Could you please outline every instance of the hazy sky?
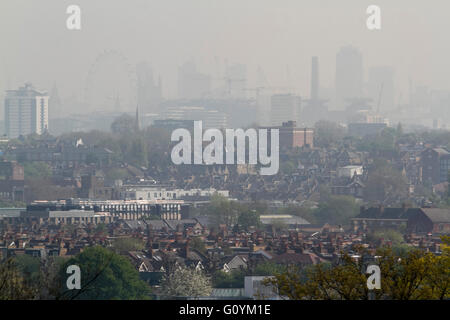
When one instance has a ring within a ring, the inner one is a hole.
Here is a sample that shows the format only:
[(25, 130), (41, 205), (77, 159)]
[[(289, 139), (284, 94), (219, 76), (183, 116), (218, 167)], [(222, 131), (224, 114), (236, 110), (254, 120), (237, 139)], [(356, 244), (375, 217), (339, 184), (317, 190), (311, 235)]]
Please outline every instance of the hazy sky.
[[(56, 81), (61, 97), (82, 94), (89, 68), (97, 56), (105, 49), (119, 50), (132, 65), (144, 60), (152, 66), (156, 74), (162, 74), (165, 95), (172, 98), (176, 93), (177, 67), (191, 57), (201, 70), (216, 75), (215, 56), (222, 65), (225, 58), (230, 63), (246, 63), (251, 85), (258, 65), (262, 67), (271, 85), (284, 87), (288, 78), (286, 70), (290, 69), (290, 79), (297, 92), (304, 96), (309, 96), (310, 62), (313, 55), (319, 56), (321, 86), (334, 87), (335, 57), (340, 46), (352, 43), (363, 52), (366, 79), (368, 67), (379, 65), (395, 66), (397, 93), (407, 97), (408, 76), (418, 85), (426, 85), (438, 89), (450, 89), (450, 42), (448, 38), (450, 29), (450, 2), (446, 0), (338, 0), (113, 0), (0, 0), (0, 90), (4, 90), (8, 82), (13, 88), (30, 79), (37, 87), (50, 90)], [(66, 29), (66, 7), (71, 4), (80, 5), (82, 12), (82, 31), (70, 31)], [(371, 4), (380, 5), (382, 15), (382, 30), (369, 32), (366, 27), (366, 7)]]

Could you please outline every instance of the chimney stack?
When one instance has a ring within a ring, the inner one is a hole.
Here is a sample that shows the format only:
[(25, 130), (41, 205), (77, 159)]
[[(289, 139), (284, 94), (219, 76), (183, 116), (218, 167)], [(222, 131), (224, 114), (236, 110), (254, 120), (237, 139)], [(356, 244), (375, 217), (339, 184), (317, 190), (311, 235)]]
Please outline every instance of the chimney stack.
[(190, 251), (190, 239), (187, 239), (185, 244), (184, 257), (185, 258), (187, 259), (189, 255)]

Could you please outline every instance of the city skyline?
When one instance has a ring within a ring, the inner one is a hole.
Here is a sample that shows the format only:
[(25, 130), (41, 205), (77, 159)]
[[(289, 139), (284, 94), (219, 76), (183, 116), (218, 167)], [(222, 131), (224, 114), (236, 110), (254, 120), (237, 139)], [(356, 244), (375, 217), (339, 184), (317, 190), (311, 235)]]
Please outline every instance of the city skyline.
[[(125, 1), (97, 0), (0, 0), (0, 266), (0, 300), (106, 300), (144, 300), (170, 318), (177, 317), (277, 316), (281, 310), (290, 312), (283, 301), (298, 300), (297, 309), (309, 305), (308, 301), (353, 300), (450, 300), (450, 43), (447, 39), (449, 0), (434, 0), (432, 4), (419, 0), (129, 0)], [(314, 304), (315, 311), (343, 314), (337, 307), (321, 308)], [(167, 308), (163, 300), (172, 300)]]
[[(67, 2), (56, 5), (47, 1), (35, 3), (21, 1), (4, 3), (0, 11), (11, 13), (2, 18), (2, 37), (10, 44), (2, 51), (0, 67), (1, 72), (0, 89), (14, 88), (30, 80), (39, 87), (51, 88), (55, 82), (64, 100), (73, 95), (84, 95), (89, 69), (103, 50), (114, 50), (122, 53), (132, 67), (143, 61), (147, 62), (163, 80), (163, 96), (170, 99), (177, 98), (177, 70), (184, 62), (194, 59), (200, 72), (217, 78), (217, 69), (225, 70), (225, 65), (242, 64), (247, 65), (248, 87), (255, 87), (258, 67), (262, 68), (271, 86), (292, 86), (294, 93), (306, 98), (310, 91), (310, 56), (318, 56), (321, 62), (321, 83), (326, 88), (334, 87), (335, 67), (335, 56), (339, 49), (346, 45), (352, 45), (360, 49), (364, 58), (364, 72), (367, 76), (369, 68), (384, 65), (393, 66), (396, 71), (397, 100), (408, 102), (410, 78), (415, 86), (426, 86), (440, 90), (450, 90), (449, 84), (445, 75), (450, 66), (446, 58), (449, 48), (444, 43), (443, 34), (439, 31), (447, 22), (441, 19), (443, 10), (437, 11), (437, 7), (424, 7), (419, 2), (414, 8), (405, 6), (406, 2), (399, 1), (395, 3), (380, 1), (384, 25), (380, 31), (368, 31), (365, 25), (367, 2), (346, 1), (338, 4), (328, 1), (321, 1), (328, 6), (320, 6), (311, 1), (306, 1), (299, 4), (288, 1), (282, 8), (269, 1), (258, 2), (258, 7), (252, 6), (253, 2), (239, 3), (235, 1), (206, 4), (201, 1), (197, 4), (180, 4), (175, 7), (169, 7), (160, 1), (144, 2), (135, 0), (128, 4), (109, 4), (103, 7), (101, 1), (94, 4), (84, 1), (78, 2), (82, 10), (83, 28), (78, 31), (70, 31), (65, 28)], [(29, 74), (28, 70), (39, 61), (36, 74)], [(39, 18), (44, 12), (49, 15), (45, 23)], [(189, 13), (196, 14), (196, 21), (189, 18)], [(17, 43), (18, 36), (23, 42)]]

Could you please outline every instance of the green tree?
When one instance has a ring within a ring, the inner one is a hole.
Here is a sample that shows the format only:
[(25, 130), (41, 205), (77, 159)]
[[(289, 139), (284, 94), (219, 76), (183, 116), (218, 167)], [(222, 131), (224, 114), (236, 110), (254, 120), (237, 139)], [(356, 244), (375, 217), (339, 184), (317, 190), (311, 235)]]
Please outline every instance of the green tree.
[(314, 215), (319, 222), (323, 223), (340, 224), (344, 225), (349, 223), (351, 221), (349, 219), (357, 215), (359, 211), (359, 207), (356, 202), (354, 197), (349, 196), (330, 196), (328, 201), (319, 203), (319, 207), (315, 210)]
[(292, 161), (283, 161), (281, 164), (281, 172), (286, 175), (291, 175), (295, 172), (296, 168), (296, 166), (294, 162)]
[(268, 261), (268, 262), (259, 263), (254, 269), (252, 272), (252, 275), (257, 276), (272, 276), (278, 274), (280, 274), (287, 271), (288, 269), (286, 265), (279, 264)]
[(34, 285), (39, 283), (40, 273), (40, 269), (41, 265), (39, 257), (35, 257), (25, 254), (23, 255), (19, 255), (14, 258), (16, 265), (26, 280), (28, 285)]
[(111, 125), (111, 130), (113, 133), (122, 135), (131, 134), (135, 132), (136, 125), (135, 120), (130, 115), (126, 114), (122, 114), (122, 115), (115, 119)]
[(243, 288), (244, 286), (245, 277), (247, 274), (247, 270), (233, 270), (229, 272), (225, 272), (221, 270), (217, 270), (213, 275), (212, 279), (212, 283), (214, 288)]
[(232, 225), (236, 223), (239, 213), (240, 208), (238, 203), (229, 200), (221, 195), (216, 194), (211, 197), (211, 201), (205, 208), (205, 213), (211, 217), (212, 222), (213, 226), (217, 226), (220, 224)]
[(98, 246), (87, 248), (81, 253), (70, 259), (65, 263), (61, 271), (63, 274), (69, 265), (76, 265), (80, 267), (81, 273), (81, 290), (76, 290), (64, 291), (59, 298), (64, 299), (111, 300), (125, 300), (148, 299), (150, 290), (147, 284), (143, 281), (139, 279), (139, 273), (133, 266), (129, 260), (105, 248)]
[(345, 128), (334, 122), (324, 121), (318, 121), (315, 125), (314, 145), (318, 147), (322, 147), (327, 148), (332, 146), (342, 141), (346, 134)]
[(385, 156), (394, 155), (396, 151), (396, 130), (393, 128), (384, 128), (381, 132), (374, 136), (367, 136), (362, 139), (357, 146), (358, 149), (362, 151), (366, 151), (370, 152), (373, 156)]
[(370, 242), (375, 242), (379, 244), (381, 240), (387, 241), (391, 241), (393, 246), (397, 246), (405, 243), (403, 235), (398, 231), (391, 229), (384, 229), (382, 230), (377, 230), (371, 233), (367, 236), (367, 240)]
[(50, 167), (44, 162), (40, 162), (36, 161), (34, 162), (27, 162), (23, 163), (24, 169), (24, 173), (25, 179), (36, 178), (48, 178), (52, 176), (52, 171)]
[(60, 271), (63, 264), (67, 259), (63, 257), (56, 257), (50, 256), (43, 259), (25, 254), (14, 257), (14, 261), (16, 264), (18, 269), (25, 280), (26, 285), (33, 293), (33, 299), (44, 300), (52, 300), (58, 297), (60, 293), (60, 287), (62, 280)]
[(35, 290), (27, 284), (27, 282), (21, 273), (14, 259), (10, 258), (0, 264), (0, 300), (17, 300), (32, 299), (35, 295)]
[[(391, 248), (385, 247), (378, 249), (376, 254), (379, 258), (375, 261), (380, 266), (381, 275), (381, 290), (375, 290), (376, 299), (408, 300), (429, 299), (448, 299), (450, 292), (450, 265), (448, 247), (444, 246), (443, 254), (439, 256), (416, 249), (398, 255)], [(266, 280), (277, 288), (280, 295), (295, 300), (313, 299), (326, 300), (334, 299), (341, 300), (367, 300), (369, 296), (369, 291), (367, 287), (367, 279), (365, 273), (366, 266), (362, 259), (355, 260), (348, 254), (343, 254), (337, 264), (331, 265), (318, 264), (310, 268), (307, 272), (307, 276), (302, 279), (298, 272), (288, 271), (277, 275), (272, 279)], [(357, 250), (362, 256), (366, 253), (361, 248)]]
[(202, 253), (206, 253), (207, 249), (206, 250), (205, 242), (199, 237), (192, 237), (189, 244), (191, 248), (197, 250)]
[(261, 223), (260, 221), (260, 217), (256, 210), (246, 210), (248, 211), (241, 212), (238, 217), (238, 224), (246, 230), (253, 226), (254, 227), (259, 227)]
[(95, 231), (96, 233), (100, 233), (101, 234), (106, 232), (107, 231), (107, 227), (105, 223), (100, 223), (96, 225)]
[(397, 170), (390, 165), (387, 161), (379, 159), (375, 161), (373, 165), (369, 170), (368, 179), (364, 193), (366, 200), (371, 201), (385, 202), (389, 203), (398, 202), (407, 197), (407, 185), (406, 178)]

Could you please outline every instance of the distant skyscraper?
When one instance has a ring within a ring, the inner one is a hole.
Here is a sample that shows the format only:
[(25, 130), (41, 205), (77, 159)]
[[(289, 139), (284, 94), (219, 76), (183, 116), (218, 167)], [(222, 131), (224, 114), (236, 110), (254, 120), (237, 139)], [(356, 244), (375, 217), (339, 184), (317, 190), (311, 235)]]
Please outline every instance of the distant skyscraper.
[(211, 88), (211, 80), (210, 76), (197, 72), (196, 66), (194, 62), (188, 62), (178, 68), (178, 90), (179, 98), (186, 99), (195, 99), (202, 98), (210, 94)]
[(319, 65), (318, 58), (319, 57), (316, 56), (312, 57), (311, 76), (311, 94), (310, 99), (316, 101), (319, 99)]
[(137, 94), (138, 104), (140, 108), (144, 113), (149, 112), (157, 112), (159, 104), (162, 100), (162, 89), (161, 80), (159, 77), (157, 85), (154, 80), (153, 70), (145, 62), (141, 62), (136, 66), (137, 82)]
[(340, 110), (344, 110), (347, 104), (347, 99), (361, 98), (363, 94), (363, 70), (362, 55), (357, 48), (350, 46), (346, 46), (341, 48), (336, 57), (336, 75), (335, 79), (336, 95), (336, 107)]
[(417, 86), (414, 91), (412, 97), (412, 107), (418, 111), (425, 112), (429, 112), (431, 109), (431, 97), (432, 95), (430, 89), (426, 86)]
[(374, 107), (374, 111), (377, 111), (378, 102), (380, 103), (379, 108), (381, 112), (385, 111), (389, 111), (393, 110), (394, 106), (394, 68), (387, 66), (381, 66), (377, 67), (374, 67), (369, 70), (369, 76), (367, 88), (368, 90), (368, 95), (372, 100), (372, 104)]
[(247, 75), (246, 66), (242, 64), (234, 64), (230, 66), (227, 66), (226, 71), (226, 75), (225, 79), (227, 88), (226, 87), (228, 97), (239, 99), (243, 99), (246, 97), (246, 93), (245, 88), (246, 90)]
[(6, 135), (10, 138), (16, 138), (22, 135), (26, 135), (34, 133), (41, 134), (48, 130), (48, 120), (49, 98), (46, 92), (40, 92), (34, 89), (30, 83), (26, 83), (24, 87), (22, 87), (17, 90), (8, 90), (5, 99), (5, 121)]
[(299, 121), (301, 102), (301, 97), (290, 94), (276, 94), (271, 97), (271, 122), (273, 126), (281, 126), (283, 122), (292, 121)]
[(326, 119), (328, 109), (326, 105), (326, 101), (319, 98), (319, 90), (320, 86), (319, 79), (319, 61), (317, 56), (312, 57), (311, 70), (311, 89), (310, 98), (305, 106), (302, 111), (301, 123), (307, 123), (310, 125), (314, 125), (317, 121)]

